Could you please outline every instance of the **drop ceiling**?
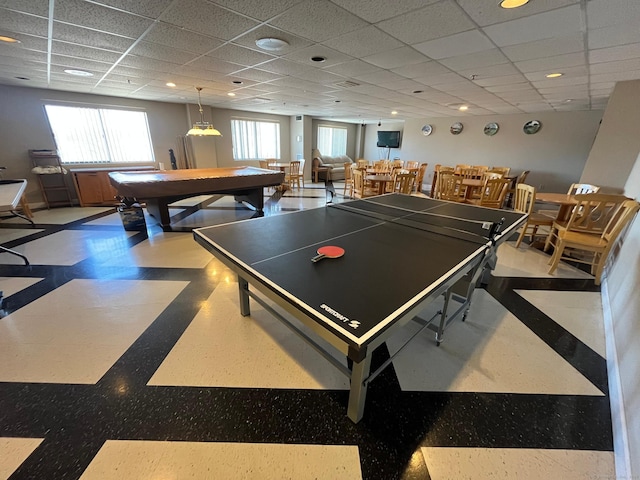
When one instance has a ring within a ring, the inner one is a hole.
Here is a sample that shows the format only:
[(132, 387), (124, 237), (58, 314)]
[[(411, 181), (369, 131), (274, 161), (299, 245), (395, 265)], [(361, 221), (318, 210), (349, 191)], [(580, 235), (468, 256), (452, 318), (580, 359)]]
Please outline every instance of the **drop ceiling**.
[[(18, 38), (19, 44), (0, 43), (0, 84), (50, 89), (176, 103), (197, 103), (196, 86), (202, 86), (202, 103), (214, 107), (290, 115), (307, 115), (344, 121), (373, 123), (378, 120), (604, 109), (616, 81), (640, 79), (640, 0), (532, 0), (522, 8), (505, 10), (492, 0), (140, 0), (0, 0), (0, 35)], [(278, 38), (289, 44), (280, 51), (261, 50), (255, 43), (258, 38)], [(92, 77), (76, 77), (63, 72), (68, 69), (90, 72)], [(546, 74), (560, 72), (563, 76), (549, 80)], [(465, 113), (456, 109), (461, 103), (470, 106)], [(313, 62), (310, 57), (325, 57), (323, 62)]]

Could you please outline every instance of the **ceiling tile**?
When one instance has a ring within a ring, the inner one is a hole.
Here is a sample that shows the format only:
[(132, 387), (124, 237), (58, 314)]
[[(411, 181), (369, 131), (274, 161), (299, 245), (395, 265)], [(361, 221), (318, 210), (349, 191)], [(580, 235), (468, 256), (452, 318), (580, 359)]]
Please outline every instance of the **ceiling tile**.
[(188, 30), (164, 23), (156, 23), (144, 38), (145, 41), (150, 42), (200, 54), (204, 54), (220, 46), (224, 43), (222, 40), (188, 31)]
[(63, 42), (56, 41), (52, 43), (52, 53), (69, 57), (74, 57), (79, 59), (96, 60), (111, 63), (115, 63), (120, 58), (121, 53), (94, 48)]
[(373, 26), (369, 26), (351, 32), (346, 34), (329, 39), (322, 43), (334, 49), (352, 56), (359, 58), (381, 52), (383, 52), (401, 47), (404, 44), (386, 33)]
[[(325, 69), (333, 65), (342, 63), (354, 60), (352, 56), (346, 55), (321, 44), (314, 44), (314, 45), (301, 49), (299, 49), (282, 57), (288, 60), (294, 61), (311, 66)], [(326, 60), (322, 62), (315, 62), (310, 59), (313, 57), (324, 57)]]
[(227, 61), (245, 66), (254, 66), (271, 60), (275, 58), (274, 56), (251, 49), (231, 44), (227, 44), (208, 53), (207, 56)]
[(582, 31), (581, 11), (579, 5), (575, 5), (503, 23), (484, 28), (484, 32), (500, 47), (525, 43), (533, 41), (565, 36), (571, 33)]
[(21, 33), (46, 37), (48, 36), (48, 23), (46, 18), (43, 18), (12, 11), (0, 9), (0, 29), (4, 34)]
[(371, 23), (376, 23), (405, 13), (414, 10), (419, 9), (429, 4), (435, 3), (440, 0), (405, 0), (393, 3), (393, 8), (390, 8), (389, 0), (332, 0), (338, 5)]
[(395, 17), (377, 24), (380, 29), (408, 44), (416, 44), (472, 29), (476, 27), (456, 3), (450, 2), (440, 2), (412, 12)]
[(274, 26), (317, 42), (323, 42), (329, 39), (367, 26), (366, 22), (332, 3), (326, 0), (307, 0), (298, 4), (270, 22)]
[(484, 78), (475, 80), (477, 84), (485, 87), (499, 85), (514, 83), (520, 83), (526, 81), (524, 76), (520, 75), (509, 75), (505, 76), (501, 76)]
[(619, 60), (632, 59), (640, 57), (640, 43), (633, 44), (625, 45), (601, 49), (590, 51), (589, 60), (591, 64), (614, 61)]
[(328, 67), (324, 69), (333, 73), (347, 77), (353, 77), (375, 72), (380, 70), (379, 68), (371, 64), (356, 59), (351, 61)]
[(640, 70), (640, 58), (635, 58), (633, 59), (619, 61), (602, 63), (594, 64), (590, 66), (590, 71), (592, 75), (605, 74), (611, 72), (616, 72), (635, 71)]
[(404, 77), (413, 78), (425, 77), (431, 75), (436, 75), (446, 73), (450, 73), (449, 69), (448, 69), (439, 63), (434, 61), (425, 62), (403, 66), (391, 69), (395, 73)]
[(152, 25), (152, 20), (128, 13), (79, 0), (58, 0), (55, 4), (54, 17), (56, 21), (67, 23), (103, 32), (131, 37), (139, 37), (146, 29)]
[(640, 3), (636, 0), (590, 0), (587, 4), (587, 21), (588, 27), (593, 29), (619, 25), (625, 23), (634, 23), (640, 26)]
[(509, 60), (497, 49), (492, 49), (470, 54), (447, 58), (440, 60), (439, 62), (449, 68), (456, 71), (502, 64), (507, 63)]
[(470, 54), (480, 52), (484, 50), (490, 50), (495, 48), (494, 44), (479, 30), (472, 30), (465, 32), (413, 45), (417, 50), (434, 59), (440, 59)]
[(211, 2), (223, 6), (227, 8), (262, 21), (267, 20), (288, 10), (302, 0), (271, 0), (267, 1), (261, 0), (215, 0)]
[(512, 61), (522, 61), (579, 52), (584, 51), (584, 42), (582, 33), (577, 32), (562, 37), (546, 39), (509, 46), (502, 48), (502, 52)]
[(402, 47), (397, 49), (379, 53), (362, 58), (363, 62), (364, 61), (385, 69), (389, 69), (401, 67), (414, 64), (422, 63), (427, 59), (420, 53), (410, 47)]
[(165, 61), (177, 64), (184, 64), (189, 62), (198, 57), (198, 54), (181, 50), (163, 45), (142, 41), (137, 44), (130, 52), (131, 55)]
[(393, 82), (396, 81), (404, 80), (405, 78), (392, 72), (383, 70), (377, 72), (371, 73), (365, 75), (355, 76), (354, 78), (364, 81), (364, 82), (376, 84)]
[(99, 0), (98, 3), (120, 9), (127, 12), (149, 17), (154, 19), (158, 18), (165, 9), (171, 4), (172, 0), (155, 0), (151, 2), (147, 1), (141, 1), (133, 2), (129, 0)]
[(54, 38), (57, 40), (92, 47), (122, 52), (126, 51), (132, 44), (134, 40), (130, 38), (98, 32), (77, 26), (54, 22), (53, 29)]
[(196, 0), (176, 0), (163, 15), (163, 21), (176, 26), (185, 28), (191, 31), (225, 40), (229, 40), (258, 25), (259, 24), (255, 21), (209, 3)]
[(586, 65), (586, 59), (584, 53), (581, 52), (538, 59), (519, 62), (515, 62), (515, 66), (524, 73), (547, 70), (547, 74), (567, 67), (582, 66)]
[(618, 25), (590, 30), (588, 34), (588, 42), (589, 48), (596, 49), (634, 43), (640, 43), (640, 30), (635, 23), (626, 22)]
[(494, 0), (457, 0), (460, 5), (475, 22), (481, 26), (485, 26), (505, 22), (516, 19), (574, 4), (578, 4), (580, 0), (543, 0), (533, 1), (520, 8), (510, 9), (504, 9), (499, 7), (499, 2)]

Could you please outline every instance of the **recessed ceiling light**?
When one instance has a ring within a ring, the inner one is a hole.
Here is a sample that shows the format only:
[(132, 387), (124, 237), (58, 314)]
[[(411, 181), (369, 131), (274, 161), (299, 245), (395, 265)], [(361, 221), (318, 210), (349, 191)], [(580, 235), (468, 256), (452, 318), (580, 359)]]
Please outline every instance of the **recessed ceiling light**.
[(8, 43), (21, 43), (19, 40), (12, 37), (4, 36), (0, 36), (0, 41)]
[(460, 105), (458, 108), (459, 111), (467, 111), (469, 108), (469, 106), (467, 105)]
[(391, 112), (392, 115), (397, 115), (398, 112), (394, 110), (394, 111)]
[(563, 73), (559, 73), (560, 72), (556, 73), (550, 73), (546, 75), (546, 78), (557, 78), (563, 76)]
[(313, 62), (318, 62), (320, 63), (326, 61), (326, 57), (319, 56), (310, 57)]
[(236, 94), (232, 92), (228, 92), (227, 95), (231, 97), (237, 96), (236, 95)]
[(172, 82), (168, 82), (167, 81), (166, 86), (171, 87), (176, 87), (176, 84)]
[(71, 69), (65, 69), (64, 72), (68, 74), (76, 76), (89, 77), (93, 76), (93, 73), (81, 70)]
[(267, 37), (256, 40), (256, 45), (260, 48), (264, 50), (271, 51), (279, 51), (289, 45), (287, 41), (277, 38)]
[(499, 5), (503, 8), (508, 9), (521, 7), (529, 2), (529, 0), (501, 0)]

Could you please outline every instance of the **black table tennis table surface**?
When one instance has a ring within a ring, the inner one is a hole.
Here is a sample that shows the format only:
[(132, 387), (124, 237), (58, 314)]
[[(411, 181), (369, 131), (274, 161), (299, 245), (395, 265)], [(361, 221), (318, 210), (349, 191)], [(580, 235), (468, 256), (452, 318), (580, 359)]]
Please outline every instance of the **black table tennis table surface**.
[[(312, 209), (193, 230), (196, 241), (250, 282), (273, 293), (326, 330), (357, 350), (390, 327), (396, 319), (401, 318), (480, 257), (494, 244), (507, 238), (526, 218), (525, 214), (407, 195), (389, 194)], [(324, 245), (334, 245), (344, 248), (345, 254), (339, 258), (311, 262), (318, 248)], [(502, 221), (502, 225), (493, 242), (488, 238), (490, 225)]]

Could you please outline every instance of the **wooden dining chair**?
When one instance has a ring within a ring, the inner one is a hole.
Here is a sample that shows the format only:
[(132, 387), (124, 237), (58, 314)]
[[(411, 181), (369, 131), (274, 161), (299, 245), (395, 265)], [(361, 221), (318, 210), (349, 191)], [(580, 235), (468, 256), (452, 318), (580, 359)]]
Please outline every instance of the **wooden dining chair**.
[[(536, 192), (533, 186), (525, 184), (520, 184), (516, 186), (516, 191), (514, 207), (514, 211), (528, 214), (526, 222), (523, 226), (514, 248), (519, 248), (523, 239), (527, 234), (531, 236), (532, 243), (537, 234), (538, 230), (540, 226), (546, 226), (551, 227), (554, 220), (553, 218), (534, 211), (535, 199)], [(544, 232), (542, 235), (546, 236), (549, 232)]]
[(416, 180), (416, 175), (412, 173), (400, 173), (396, 174), (393, 182), (394, 187), (393, 191), (397, 193), (410, 194), (412, 193), (414, 184)]
[(367, 168), (369, 165), (369, 161), (365, 159), (357, 159), (356, 164), (358, 169), (359, 168)]
[(554, 273), (561, 260), (591, 265), (591, 272), (595, 277), (595, 284), (600, 285), (603, 271), (612, 248), (620, 234), (633, 219), (640, 208), (640, 204), (636, 200), (626, 199), (619, 207), (599, 235), (575, 230), (572, 223), (580, 216), (572, 215), (566, 230), (560, 233), (558, 237), (555, 250), (551, 260), (550, 274)]
[(407, 161), (403, 164), (405, 168), (410, 170), (413, 169), (418, 169), (420, 164), (420, 162), (416, 161)]
[(569, 187), (568, 194), (569, 195), (597, 193), (600, 191), (600, 187), (595, 185), (583, 183), (574, 183)]
[[(344, 164), (344, 170), (345, 174), (344, 187), (343, 195), (349, 197), (353, 196), (354, 183), (353, 178), (353, 163), (348, 162)], [(349, 192), (349, 195), (346, 193)]]
[(503, 177), (509, 176), (510, 171), (510, 167), (506, 167), (494, 166), (489, 169), (489, 171), (501, 173)]
[(463, 177), (450, 173), (439, 173), (438, 178), (436, 192), (437, 196), (435, 198), (452, 201), (461, 202), (465, 202), (465, 188), (462, 184)]
[(357, 168), (352, 170), (353, 182), (354, 187), (353, 192), (353, 196), (356, 198), (363, 198), (377, 195), (377, 191), (370, 185), (365, 182), (366, 169)]
[(414, 192), (419, 193), (423, 192), (422, 191), (422, 186), (428, 165), (428, 163), (421, 163), (419, 167), (418, 172), (416, 176), (416, 180), (414, 183)]
[(510, 182), (508, 179), (500, 178), (490, 179), (485, 181), (483, 186), (481, 187), (480, 198), (476, 199), (471, 198), (466, 200), (468, 203), (491, 208), (502, 208)]
[(525, 183), (525, 181), (530, 171), (525, 170), (516, 178), (515, 185), (513, 181), (507, 193), (507, 207), (511, 207), (515, 198), (517, 185)]
[(285, 181), (292, 190), (295, 184), (299, 190), (301, 186), (302, 177), (301, 168), (301, 161), (296, 160), (290, 162), (288, 171), (285, 176)]
[(594, 194), (579, 194), (574, 196), (577, 202), (572, 211), (570, 218), (565, 221), (559, 220), (555, 220), (552, 225), (550, 232), (545, 243), (544, 251), (548, 251), (553, 245), (554, 249), (558, 245), (558, 240), (569, 229), (582, 233), (596, 235), (601, 235), (611, 219), (615, 216), (617, 211), (628, 198), (622, 195), (592, 193)]

